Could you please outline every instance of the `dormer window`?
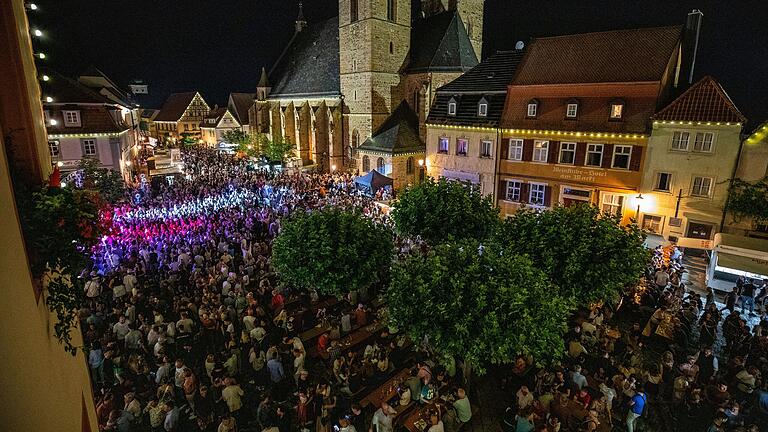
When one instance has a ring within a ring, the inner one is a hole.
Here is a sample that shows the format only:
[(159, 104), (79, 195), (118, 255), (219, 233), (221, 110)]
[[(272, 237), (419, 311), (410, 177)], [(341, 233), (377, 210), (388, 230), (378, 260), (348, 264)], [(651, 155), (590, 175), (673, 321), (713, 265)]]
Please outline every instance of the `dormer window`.
[(566, 108), (566, 118), (570, 118), (572, 119), (577, 117), (578, 111), (578, 106), (579, 106), (578, 102), (574, 100), (571, 100), (567, 103)]
[(81, 127), (80, 111), (63, 111), (64, 125), (66, 127)]
[(624, 111), (625, 105), (623, 101), (612, 101), (610, 108), (610, 120), (619, 120), (623, 118)]
[(455, 116), (457, 111), (457, 104), (456, 100), (452, 98), (449, 102), (448, 105), (448, 115)]
[(535, 118), (537, 115), (539, 102), (535, 99), (533, 99), (527, 103), (527, 117), (531, 118)]
[(478, 104), (478, 116), (482, 117), (486, 117), (488, 112), (488, 103), (486, 99), (482, 98)]

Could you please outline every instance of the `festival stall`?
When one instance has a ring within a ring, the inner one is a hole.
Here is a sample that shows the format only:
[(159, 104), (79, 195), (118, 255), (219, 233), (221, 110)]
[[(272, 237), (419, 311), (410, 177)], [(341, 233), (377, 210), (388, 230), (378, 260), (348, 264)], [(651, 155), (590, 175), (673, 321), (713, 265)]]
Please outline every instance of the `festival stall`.
[(768, 240), (739, 236), (731, 234), (717, 233), (715, 238), (707, 273), (707, 285), (722, 291), (729, 291), (735, 284), (739, 276), (743, 276), (755, 279), (768, 279)]

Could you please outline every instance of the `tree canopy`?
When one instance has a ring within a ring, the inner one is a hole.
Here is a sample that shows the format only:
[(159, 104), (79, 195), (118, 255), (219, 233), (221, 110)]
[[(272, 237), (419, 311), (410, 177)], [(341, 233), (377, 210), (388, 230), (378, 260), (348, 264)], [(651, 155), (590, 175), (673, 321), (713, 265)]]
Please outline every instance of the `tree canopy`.
[(648, 262), (648, 252), (644, 246), (645, 236), (635, 224), (621, 226), (619, 217), (601, 213), (598, 208), (586, 204), (569, 207), (555, 207), (550, 210), (541, 212), (523, 208), (502, 223), (496, 239), (516, 253), (526, 255), (532, 260), (536, 268), (541, 269), (557, 287), (560, 295), (573, 298), (580, 304), (589, 304), (593, 302), (615, 298), (625, 286), (638, 280)]
[(726, 210), (732, 213), (734, 219), (739, 220), (742, 218), (754, 218), (755, 222), (762, 223), (768, 221), (768, 177), (756, 182), (747, 182), (740, 179), (734, 179), (729, 189), (729, 195), (726, 204)]
[(277, 136), (270, 140), (263, 136), (260, 146), (263, 154), (270, 162), (283, 162), (294, 155), (295, 145), (281, 137)]
[(223, 140), (228, 143), (235, 145), (237, 145), (237, 150), (244, 153), (249, 154), (253, 153), (254, 149), (254, 137), (247, 133), (241, 130), (237, 129), (232, 129), (225, 132), (222, 136)]
[(566, 329), (566, 320), (571, 310), (571, 301), (557, 295), (544, 273), (534, 267), (528, 258), (515, 255), (496, 245), (485, 245), (481, 253), (479, 242), (469, 240), (438, 245), (425, 255), (414, 255), (394, 264), (387, 296), (390, 318), (416, 341), (426, 336), (431, 347), (442, 354), (462, 356), (473, 364), (481, 374), (485, 365), (511, 362), (517, 354), (531, 355), (539, 361), (558, 358), (564, 353), (562, 337)]
[(393, 244), (391, 235), (386, 229), (358, 213), (335, 209), (328, 209), (309, 213), (298, 212), (286, 221), (279, 235), (274, 241), (272, 262), (283, 282), (304, 289), (315, 288), (319, 293), (339, 296), (355, 289), (367, 288), (386, 280), (393, 254)]
[(494, 207), (492, 197), (483, 197), (477, 188), (473, 188), (463, 183), (442, 179), (436, 180), (429, 178), (423, 182), (408, 188), (402, 192), (391, 214), (400, 235), (412, 236), (419, 235), (432, 245), (451, 239), (483, 239), (493, 232), (499, 221), (498, 209)]

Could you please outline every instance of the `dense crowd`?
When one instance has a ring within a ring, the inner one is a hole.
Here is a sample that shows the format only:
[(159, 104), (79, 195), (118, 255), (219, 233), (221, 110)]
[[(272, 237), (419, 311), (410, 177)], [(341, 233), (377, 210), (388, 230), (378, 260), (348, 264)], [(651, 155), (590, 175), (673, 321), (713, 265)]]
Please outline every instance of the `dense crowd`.
[[(430, 431), (455, 430), (472, 416), (466, 394), (451, 383), (458, 383), (455, 363), (446, 361), (448, 368), (416, 352), (408, 339), (388, 330), (377, 316), (375, 293), (354, 290), (346, 299), (324, 298), (313, 292), (295, 292), (280, 284), (270, 265), (271, 243), (280, 230), (282, 220), (297, 211), (311, 211), (329, 206), (354, 209), (382, 224), (390, 224), (384, 209), (372, 198), (356, 189), (351, 174), (269, 173), (255, 168), (248, 160), (204, 149), (184, 153), (184, 175), (164, 185), (139, 184), (130, 191), (131, 202), (115, 208), (109, 216), (113, 227), (93, 251), (93, 267), (83, 272), (87, 302), (80, 315), (96, 396), (98, 421), (102, 430), (129, 431), (225, 431), (246, 430), (280, 432), (300, 430), (391, 431), (402, 408), (417, 403), (432, 424)], [(397, 243), (401, 254), (421, 245), (416, 240)], [(444, 397), (436, 403), (438, 389)]]
[(537, 369), (531, 366), (532, 359), (518, 358), (506, 384), (515, 395), (504, 420), (505, 431), (528, 432), (643, 430), (702, 431), (711, 432), (736, 431), (756, 432), (768, 430), (768, 362), (768, 316), (764, 309), (759, 320), (754, 311), (752, 298), (763, 296), (767, 289), (763, 282), (742, 277), (732, 292), (725, 297), (725, 308), (718, 309), (714, 291), (710, 288), (704, 298), (685, 287), (681, 250), (675, 248), (657, 248), (645, 281), (625, 293), (617, 310), (605, 305), (596, 305), (575, 318), (566, 338), (567, 359), (556, 367)]

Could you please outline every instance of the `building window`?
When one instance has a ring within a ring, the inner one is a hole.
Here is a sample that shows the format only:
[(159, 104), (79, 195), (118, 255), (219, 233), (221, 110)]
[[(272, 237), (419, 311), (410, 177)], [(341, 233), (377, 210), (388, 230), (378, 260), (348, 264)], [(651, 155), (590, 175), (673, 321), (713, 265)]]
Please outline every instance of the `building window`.
[(394, 22), (396, 19), (396, 0), (387, 0), (387, 20), (390, 21)]
[(394, 47), (393, 42), (390, 41), (389, 46), (389, 53), (392, 54), (394, 53)]
[(508, 180), (506, 183), (506, 190), (505, 199), (508, 201), (514, 201), (519, 202), (521, 198), (521, 194), (522, 184), (518, 181)]
[(701, 197), (710, 197), (713, 179), (708, 177), (694, 177), (693, 180), (691, 195)]
[(620, 102), (614, 102), (611, 104), (610, 113), (610, 119), (615, 120), (622, 119), (623, 115), (624, 105), (624, 103)]
[(468, 140), (464, 139), (457, 139), (456, 144), (457, 142), (456, 154), (459, 155), (463, 156), (467, 156), (468, 152)]
[(480, 157), (483, 158), (490, 158), (491, 156), (491, 152), (492, 142), (487, 140), (484, 140), (480, 142)]
[(568, 103), (567, 106), (566, 113), (566, 117), (569, 118), (575, 118), (577, 115), (578, 108), (578, 104), (576, 103)]
[(529, 203), (535, 205), (544, 205), (546, 186), (545, 184), (530, 183), (529, 199)]
[(448, 105), (448, 115), (455, 116), (456, 114), (457, 108), (457, 104), (455, 100), (455, 99), (452, 98), (449, 102)]
[(406, 173), (408, 174), (412, 174), (414, 171), (414, 159), (411, 155), (411, 157), (408, 157), (406, 161)]
[(621, 215), (623, 207), (624, 199), (624, 195), (612, 194), (603, 194), (602, 206), (602, 210), (604, 213), (608, 213), (612, 215)]
[(486, 117), (487, 116), (488, 106), (487, 101), (486, 103), (484, 99), (479, 103), (478, 108), (478, 116), (482, 117)]
[(642, 229), (654, 233), (661, 233), (662, 223), (662, 217), (654, 215), (643, 215)]
[(673, 133), (672, 144), (672, 150), (684, 151), (688, 151), (689, 139), (690, 135), (689, 132), (683, 131), (676, 131)]
[(49, 151), (52, 158), (58, 158), (60, 155), (60, 142), (57, 140), (50, 140), (52, 141), (48, 141)]
[(358, 0), (351, 0), (350, 9), (350, 21), (355, 23), (358, 19)]
[(369, 156), (365, 155), (362, 159), (362, 163), (363, 171), (366, 172), (370, 171), (370, 160)]
[(657, 175), (654, 190), (668, 192), (671, 190), (671, 184), (672, 174), (665, 172), (659, 172)]
[(632, 150), (632, 146), (614, 146), (613, 159), (612, 164), (612, 168), (621, 169), (629, 169)]
[(546, 163), (547, 162), (549, 146), (549, 141), (535, 140), (534, 145), (532, 161), (537, 162), (542, 162)]
[(380, 156), (377, 160), (376, 165), (377, 165), (376, 169), (379, 173), (384, 174), (386, 174), (385, 169), (385, 160), (381, 157)]
[(538, 101), (534, 100), (532, 100), (528, 102), (527, 107), (527, 117), (535, 117), (537, 116), (538, 106)]
[(524, 143), (522, 139), (512, 139), (509, 141), (508, 156), (508, 160), (521, 161), (523, 153), (523, 143)]
[(97, 152), (96, 141), (95, 139), (83, 139), (82, 144), (83, 156), (95, 156)]
[(603, 149), (603, 144), (588, 144), (587, 149), (586, 161), (585, 165), (590, 166), (594, 166), (599, 167), (602, 165)]
[(560, 146), (559, 163), (562, 164), (574, 164), (575, 161), (576, 143), (563, 142)]
[(439, 138), (438, 147), (438, 153), (447, 154), (449, 150), (449, 138), (445, 137), (441, 137)]
[(81, 127), (80, 111), (63, 111), (64, 123), (64, 127)]
[(711, 152), (713, 144), (714, 134), (710, 132), (698, 132), (695, 136), (694, 146), (693, 150), (697, 152)]

